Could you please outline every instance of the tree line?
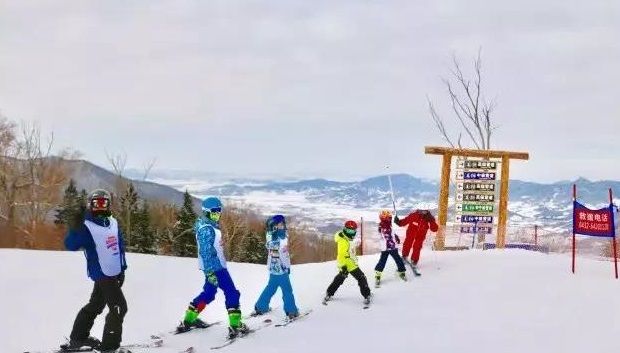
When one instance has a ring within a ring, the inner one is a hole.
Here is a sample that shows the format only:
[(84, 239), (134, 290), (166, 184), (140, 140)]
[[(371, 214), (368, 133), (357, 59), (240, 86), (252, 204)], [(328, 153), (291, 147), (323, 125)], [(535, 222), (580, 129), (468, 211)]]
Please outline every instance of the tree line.
[[(77, 158), (77, 153), (64, 151), (56, 155), (51, 154), (53, 135), (45, 142), (39, 129), (36, 125), (23, 124), (19, 126), (5, 118), (0, 117), (0, 247), (14, 247), (38, 249), (62, 249), (64, 235), (76, 222), (80, 222), (87, 205), (87, 190), (78, 190), (76, 181), (70, 178), (71, 173), (65, 159)], [(160, 201), (151, 201), (141, 197), (132, 181), (122, 176), (125, 161), (123, 157), (108, 157), (118, 178), (112, 192), (112, 210), (124, 234), (127, 251), (139, 253), (191, 257), (197, 256), (195, 237), (193, 226), (198, 215), (191, 195), (186, 190), (182, 206)], [(262, 263), (266, 262), (265, 237), (265, 217), (249, 205), (235, 204), (224, 207), (221, 220), (226, 256), (231, 261), (239, 262)], [(294, 263), (327, 261), (336, 258), (332, 236), (325, 237), (288, 217), (289, 242)]]

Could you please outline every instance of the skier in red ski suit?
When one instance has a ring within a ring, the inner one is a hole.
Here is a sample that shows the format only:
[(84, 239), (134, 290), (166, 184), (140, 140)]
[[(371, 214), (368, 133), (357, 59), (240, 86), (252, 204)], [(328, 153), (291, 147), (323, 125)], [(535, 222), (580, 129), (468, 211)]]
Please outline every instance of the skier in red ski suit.
[(408, 260), (410, 251), (412, 250), (411, 261), (414, 266), (419, 262), (420, 254), (427, 232), (429, 229), (433, 232), (437, 232), (438, 226), (434, 217), (428, 210), (416, 210), (401, 220), (396, 215), (394, 221), (400, 227), (408, 226), (406, 233), (406, 238), (404, 241), (402, 249), (402, 256), (404, 260)]

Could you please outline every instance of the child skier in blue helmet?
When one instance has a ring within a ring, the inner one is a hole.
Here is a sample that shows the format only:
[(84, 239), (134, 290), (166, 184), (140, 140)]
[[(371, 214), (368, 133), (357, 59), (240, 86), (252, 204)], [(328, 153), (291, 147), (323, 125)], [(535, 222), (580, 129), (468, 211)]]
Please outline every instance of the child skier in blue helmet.
[(269, 311), (269, 303), (279, 287), (281, 289), (284, 305), (284, 310), (288, 319), (293, 319), (300, 315), (296, 305), (292, 287), (289, 276), (291, 266), (285, 217), (281, 215), (276, 215), (269, 218), (266, 223), (266, 246), (268, 254), (267, 266), (270, 274), (268, 283), (256, 303), (254, 315), (261, 315)]
[(177, 329), (178, 332), (185, 332), (194, 327), (200, 328), (208, 326), (197, 317), (205, 307), (214, 300), (218, 288), (223, 290), (225, 297), (225, 303), (229, 317), (229, 338), (235, 337), (240, 333), (248, 333), (248, 328), (241, 320), (241, 314), (239, 301), (240, 295), (226, 267), (226, 261), (224, 254), (222, 235), (219, 222), (222, 210), (222, 203), (217, 197), (207, 197), (202, 204), (203, 215), (197, 219), (194, 228), (198, 250), (199, 267), (205, 274), (205, 283), (202, 291), (190, 304), (186, 312), (184, 319)]

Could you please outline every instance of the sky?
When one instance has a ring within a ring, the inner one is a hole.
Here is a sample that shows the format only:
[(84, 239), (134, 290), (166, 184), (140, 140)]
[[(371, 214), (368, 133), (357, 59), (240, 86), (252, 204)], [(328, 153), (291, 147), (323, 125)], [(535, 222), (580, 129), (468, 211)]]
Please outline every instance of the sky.
[(471, 74), (473, 60), (481, 49), (484, 96), (496, 102), (493, 143), (494, 149), (530, 152), (530, 160), (511, 162), (511, 178), (547, 182), (585, 177), (593, 180), (619, 178), (617, 137), (620, 131), (620, 1), (582, 1), (562, 0), (506, 2), (486, 0), (404, 1), (245, 0), (177, 1), (0, 0), (0, 113), (14, 121), (38, 122), (44, 131), (54, 133), (56, 146), (77, 148), (87, 159), (107, 167), (106, 154), (127, 153), (129, 167), (139, 167), (156, 157), (156, 168), (209, 171), (244, 176), (267, 175), (321, 177), (340, 179), (377, 175), (389, 170), (437, 179), (440, 172), (440, 157), (424, 155), (424, 145), (445, 145), (429, 115), (426, 97), (430, 97), (454, 137), (459, 131), (441, 78), (449, 77), (453, 55), (460, 61), (466, 74)]

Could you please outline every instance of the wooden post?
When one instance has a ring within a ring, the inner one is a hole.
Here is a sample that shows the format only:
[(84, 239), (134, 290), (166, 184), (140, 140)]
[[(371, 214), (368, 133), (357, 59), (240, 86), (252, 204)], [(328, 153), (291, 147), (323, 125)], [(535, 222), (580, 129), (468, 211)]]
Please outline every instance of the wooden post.
[(435, 242), (435, 249), (439, 250), (443, 250), (445, 246), (445, 236), (448, 213), (448, 203), (450, 183), (450, 178), (452, 157), (452, 153), (444, 153), (442, 160), (442, 165), (441, 180), (438, 210), (439, 229), (438, 230)]
[(482, 150), (429, 146), (425, 146), (425, 154), (442, 155), (443, 159), (439, 200), (439, 210), (438, 214), (439, 226), (439, 230), (434, 245), (435, 249), (442, 250), (445, 248), (445, 239), (448, 211), (448, 201), (450, 184), (451, 162), (453, 156), (471, 157), (475, 157), (488, 159), (493, 158), (502, 158), (502, 170), (500, 190), (500, 196), (497, 241), (497, 247), (502, 249), (505, 245), (505, 241), (507, 217), (508, 192), (509, 174), (509, 163), (510, 159), (529, 160), (529, 154), (525, 152), (517, 152), (490, 150)]
[(538, 244), (538, 225), (535, 225), (534, 228), (535, 246), (539, 245)]
[(507, 210), (509, 186), (509, 166), (510, 160), (508, 155), (504, 155), (502, 158), (501, 179), (500, 186), (500, 194), (499, 211), (498, 228), (496, 244), (497, 248), (504, 248), (505, 244), (507, 216)]

